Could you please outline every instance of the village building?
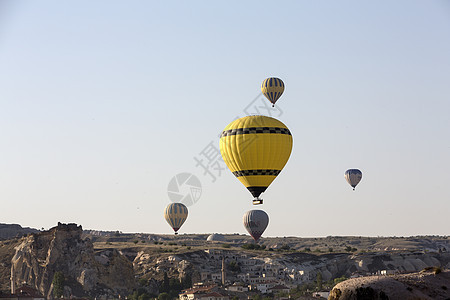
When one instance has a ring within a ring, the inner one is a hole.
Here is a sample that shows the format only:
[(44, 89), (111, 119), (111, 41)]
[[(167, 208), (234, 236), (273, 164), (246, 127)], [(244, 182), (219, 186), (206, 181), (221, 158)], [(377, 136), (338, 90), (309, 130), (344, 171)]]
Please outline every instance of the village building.
[(290, 290), (291, 289), (284, 285), (277, 285), (273, 286), (273, 287), (269, 289), (269, 293), (274, 293), (272, 294), (281, 293), (289, 293)]
[(227, 291), (236, 292), (248, 292), (249, 290), (248, 286), (244, 284), (240, 283), (233, 283), (233, 284), (227, 287), (226, 288)]

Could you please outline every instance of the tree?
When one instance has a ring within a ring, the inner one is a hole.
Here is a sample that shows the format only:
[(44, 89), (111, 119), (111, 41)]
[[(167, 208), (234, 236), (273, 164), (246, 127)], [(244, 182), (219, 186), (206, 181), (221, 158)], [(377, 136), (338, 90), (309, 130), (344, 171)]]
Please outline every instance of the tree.
[(144, 293), (140, 295), (139, 296), (137, 300), (149, 300), (151, 299), (150, 295), (146, 294), (148, 293)]
[(284, 245), (279, 249), (286, 251), (290, 250), (290, 246), (288, 245)]
[(52, 283), (53, 283), (53, 294), (55, 298), (60, 298), (63, 296), (64, 292), (64, 284), (65, 280), (64, 275), (62, 272), (58, 271), (56, 272), (55, 272)]
[(168, 293), (164, 292), (162, 294), (161, 292), (158, 296), (158, 300), (170, 300), (170, 297)]
[(148, 300), (153, 299), (157, 296), (155, 295), (149, 294), (145, 288), (141, 287), (139, 288), (133, 292), (133, 294), (127, 296), (127, 299), (132, 300)]
[(342, 277), (336, 278), (333, 280), (334, 284), (335, 285), (348, 279), (344, 276), (340, 276)]
[(139, 285), (142, 286), (146, 286), (148, 282), (148, 280), (144, 278), (140, 278), (138, 281)]
[(161, 291), (166, 292), (168, 292), (170, 288), (169, 283), (169, 279), (167, 273), (168, 272), (164, 272), (164, 277), (162, 286)]
[(319, 291), (322, 289), (322, 282), (323, 280), (321, 272), (319, 272), (318, 271), (316, 280), (317, 284), (317, 287)]
[(227, 266), (227, 269), (231, 271), (232, 272), (239, 272), (240, 270), (240, 268), (237, 262), (235, 261), (230, 261)]
[(187, 273), (185, 277), (182, 278), (181, 283), (182, 289), (187, 289), (192, 287), (192, 279), (191, 274)]

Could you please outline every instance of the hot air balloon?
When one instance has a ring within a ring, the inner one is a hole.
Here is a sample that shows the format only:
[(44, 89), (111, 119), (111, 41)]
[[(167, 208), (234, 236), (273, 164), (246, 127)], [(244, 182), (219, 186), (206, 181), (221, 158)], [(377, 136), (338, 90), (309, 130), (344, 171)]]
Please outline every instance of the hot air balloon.
[(179, 234), (177, 232), (179, 229), (183, 224), (187, 218), (188, 214), (188, 212), (187, 208), (184, 204), (180, 203), (170, 203), (165, 209), (164, 216), (166, 220), (173, 229), (175, 232), (175, 234)]
[(274, 118), (265, 116), (247, 116), (231, 122), (223, 131), (220, 140), (220, 149), (223, 159), (230, 170), (238, 179), (250, 192), (254, 197), (253, 204), (262, 204), (263, 200), (258, 197), (262, 194), (281, 171), (289, 159), (293, 144), (291, 132), (282, 122)]
[(345, 173), (345, 178), (349, 184), (353, 187), (353, 190), (355, 190), (355, 188), (362, 178), (362, 173), (360, 170), (356, 169), (348, 169)]
[(251, 236), (254, 238), (255, 242), (259, 242), (258, 241), (265, 230), (267, 228), (269, 220), (267, 213), (262, 210), (251, 210), (247, 212), (246, 212), (243, 217), (243, 222), (244, 226)]
[(275, 77), (271, 77), (266, 79), (262, 82), (261, 89), (262, 92), (268, 100), (272, 103), (272, 107), (274, 107), (275, 102), (278, 100), (283, 93), (285, 87), (283, 81), (280, 79)]

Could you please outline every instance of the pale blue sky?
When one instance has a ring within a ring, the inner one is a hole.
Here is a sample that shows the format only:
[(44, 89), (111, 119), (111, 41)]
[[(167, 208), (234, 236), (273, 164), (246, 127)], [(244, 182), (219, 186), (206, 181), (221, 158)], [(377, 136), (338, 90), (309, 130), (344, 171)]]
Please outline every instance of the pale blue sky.
[[(235, 1), (212, 2), (208, 1), (4, 1), (0, 1), (0, 197), (2, 205), (0, 221), (38, 228), (55, 226), (58, 221), (79, 223), (86, 229), (119, 230), (127, 232), (172, 233), (162, 216), (168, 202), (167, 186), (172, 177), (181, 172), (193, 173), (203, 183), (201, 200), (189, 207), (189, 216), (180, 233), (246, 233), (241, 218), (248, 209), (264, 209), (271, 218), (265, 236), (392, 235), (450, 234), (450, 4), (446, 1)], [(263, 195), (264, 205), (252, 206), (250, 194), (226, 168), (214, 183), (193, 160), (211, 142), (218, 148), (218, 133), (236, 117), (245, 115), (244, 109), (259, 95), (261, 81), (270, 76), (276, 76), (284, 80), (286, 87), (275, 116), (287, 125), (294, 137), (293, 153), (284, 170)], [(345, 181), (344, 173), (347, 168), (360, 168), (364, 178), (354, 193)]]

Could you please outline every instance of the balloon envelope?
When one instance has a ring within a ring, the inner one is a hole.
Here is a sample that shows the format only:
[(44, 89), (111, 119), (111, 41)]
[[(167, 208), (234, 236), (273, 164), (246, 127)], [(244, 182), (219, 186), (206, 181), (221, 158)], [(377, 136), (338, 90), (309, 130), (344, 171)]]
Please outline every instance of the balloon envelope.
[(348, 169), (345, 173), (345, 178), (349, 184), (353, 187), (353, 190), (355, 190), (355, 188), (362, 178), (362, 172), (358, 169)]
[(265, 230), (267, 228), (269, 220), (267, 213), (261, 210), (251, 210), (247, 212), (246, 212), (243, 217), (243, 222), (244, 226), (249, 233), (254, 239), (257, 243), (258, 241)]
[(220, 149), (223, 159), (230, 170), (255, 198), (254, 203), (259, 204), (263, 202), (258, 197), (262, 194), (281, 171), (287, 162), (291, 154), (293, 141), (291, 133), (287, 127), (280, 121), (274, 118), (263, 116), (246, 116), (230, 123), (224, 130), (221, 135), (220, 142)]
[(188, 214), (188, 212), (187, 208), (184, 204), (180, 203), (171, 203), (166, 207), (164, 212), (164, 216), (169, 225), (172, 227), (176, 234), (179, 229), (183, 224), (187, 218)]
[(280, 97), (284, 91), (285, 87), (283, 81), (280, 79), (275, 77), (271, 77), (266, 79), (262, 82), (261, 89), (262, 92), (269, 101), (273, 104), (272, 107), (275, 103)]

